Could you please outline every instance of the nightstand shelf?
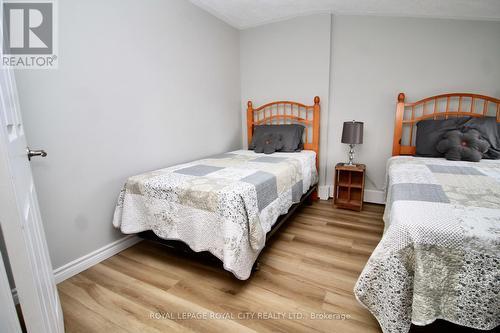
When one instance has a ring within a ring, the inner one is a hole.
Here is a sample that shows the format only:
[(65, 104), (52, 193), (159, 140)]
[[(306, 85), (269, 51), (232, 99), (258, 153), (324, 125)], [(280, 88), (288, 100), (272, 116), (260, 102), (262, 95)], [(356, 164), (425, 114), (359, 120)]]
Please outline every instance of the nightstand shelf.
[(366, 168), (364, 164), (358, 164), (350, 166), (343, 163), (338, 163), (335, 168), (334, 189), (334, 206), (337, 208), (344, 208), (358, 211), (362, 210), (363, 203), (364, 185), (365, 172)]

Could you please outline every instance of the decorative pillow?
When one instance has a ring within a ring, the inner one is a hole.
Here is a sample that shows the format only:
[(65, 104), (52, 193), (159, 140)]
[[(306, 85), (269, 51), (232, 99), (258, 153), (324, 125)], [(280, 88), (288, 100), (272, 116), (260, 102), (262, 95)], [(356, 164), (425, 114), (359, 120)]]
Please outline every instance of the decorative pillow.
[(255, 149), (257, 142), (262, 140), (262, 136), (266, 135), (268, 133), (274, 133), (282, 136), (283, 146), (279, 151), (286, 152), (290, 152), (301, 151), (303, 148), (303, 138), (304, 126), (297, 124), (288, 124), (286, 125), (259, 125), (254, 127), (253, 137), (248, 149), (252, 150)]
[(271, 133), (267, 133), (259, 137), (259, 139), (256, 144), (254, 151), (257, 153), (271, 154), (283, 148), (282, 134)]
[(479, 131), (481, 133), (481, 137), (487, 141), (491, 145), (487, 152), (483, 155), (482, 159), (500, 159), (500, 121), (498, 124), (495, 117), (487, 117), (477, 118), (472, 118), (465, 123), (461, 129), (464, 131), (472, 129)]
[(462, 160), (476, 162), (480, 161), (484, 153), (489, 149), (490, 145), (487, 141), (481, 138), (481, 134), (477, 130), (471, 129), (466, 132), (463, 132), (459, 130), (452, 130), (445, 133), (442, 140), (436, 145), (436, 150), (443, 154), (447, 160), (456, 160), (454, 161)]
[(435, 119), (430, 119), (419, 121), (416, 126), (417, 127), (415, 144), (416, 146), (416, 156), (425, 157), (441, 157), (444, 155), (436, 150), (438, 142), (442, 139), (444, 134), (452, 130), (458, 129), (471, 118), (469, 117), (456, 117), (458, 118), (441, 119), (433, 120)]

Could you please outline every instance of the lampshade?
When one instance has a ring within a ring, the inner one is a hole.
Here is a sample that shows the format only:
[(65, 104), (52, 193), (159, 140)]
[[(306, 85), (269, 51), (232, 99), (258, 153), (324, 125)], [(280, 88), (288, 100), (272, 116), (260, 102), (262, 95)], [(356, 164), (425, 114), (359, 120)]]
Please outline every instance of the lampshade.
[(363, 122), (351, 121), (349, 122), (344, 122), (343, 126), (342, 137), (341, 142), (347, 144), (362, 144), (363, 142)]

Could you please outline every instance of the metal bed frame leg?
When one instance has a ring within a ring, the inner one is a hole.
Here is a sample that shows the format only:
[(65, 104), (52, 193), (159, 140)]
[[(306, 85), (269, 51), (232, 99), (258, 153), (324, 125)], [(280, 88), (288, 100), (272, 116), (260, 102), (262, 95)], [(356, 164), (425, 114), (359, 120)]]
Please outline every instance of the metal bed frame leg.
[(252, 272), (254, 272), (259, 271), (261, 266), (260, 261), (257, 260), (253, 265), (252, 268)]

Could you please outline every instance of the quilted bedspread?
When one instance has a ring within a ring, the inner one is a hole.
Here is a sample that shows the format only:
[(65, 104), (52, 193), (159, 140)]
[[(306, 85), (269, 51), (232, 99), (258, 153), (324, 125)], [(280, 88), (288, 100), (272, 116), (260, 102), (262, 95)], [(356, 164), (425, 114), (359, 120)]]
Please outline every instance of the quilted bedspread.
[(151, 229), (158, 237), (183, 241), (195, 251), (209, 251), (223, 262), (225, 269), (231, 272), (239, 279), (247, 279), (250, 275), (252, 266), (265, 243), (265, 236), (280, 215), (286, 213), (293, 203), (299, 202), (302, 195), (317, 182), (317, 171), (315, 165), (315, 153), (311, 151), (303, 151), (299, 153), (275, 153), (271, 155), (258, 154), (247, 150), (239, 150), (188, 163), (151, 172), (129, 178), (120, 193), (113, 220), (113, 225), (124, 233), (136, 233)]
[(454, 162), (436, 158), (394, 157), (388, 161), (388, 197), (384, 216), (385, 226), (384, 235), (365, 267), (355, 287), (355, 294), (359, 301), (373, 313), (385, 333), (408, 332), (412, 322), (417, 325), (427, 325), (437, 319), (443, 319), (460, 325), (481, 329), (492, 329), (500, 324), (500, 160), (484, 160), (478, 163), (468, 162)]

